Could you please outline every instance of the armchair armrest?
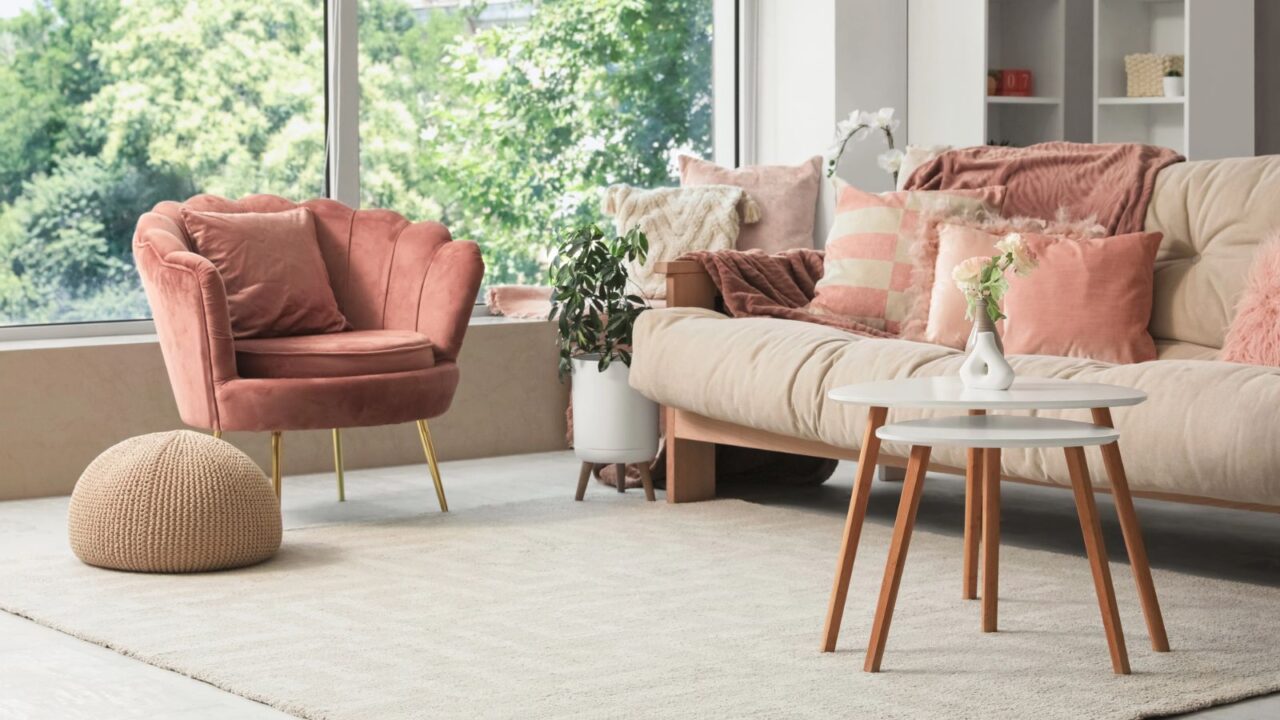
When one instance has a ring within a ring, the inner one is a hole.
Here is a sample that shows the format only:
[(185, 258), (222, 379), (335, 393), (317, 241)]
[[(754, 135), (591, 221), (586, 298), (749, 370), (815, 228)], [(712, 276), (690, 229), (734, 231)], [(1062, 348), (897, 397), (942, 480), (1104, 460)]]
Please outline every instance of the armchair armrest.
[(699, 262), (691, 260), (677, 260), (655, 263), (656, 272), (666, 274), (667, 295), (666, 299), (667, 307), (696, 307), (714, 309), (718, 295), (718, 291), (710, 276)]
[(469, 241), (452, 240), (442, 244), (434, 254), (427, 269), (418, 306), (417, 318), (417, 330), (431, 340), (435, 348), (436, 357), (451, 361), (457, 358), (476, 302), (484, 271), (484, 264), (477, 244)]
[(216, 385), (236, 378), (235, 352), (224, 285), (219, 273), (207, 259), (189, 251), (177, 235), (178, 229), (165, 227), (168, 218), (149, 214), (142, 219), (133, 246), (135, 259), (152, 312), (169, 379), (183, 421), (195, 427), (221, 429), (215, 393)]

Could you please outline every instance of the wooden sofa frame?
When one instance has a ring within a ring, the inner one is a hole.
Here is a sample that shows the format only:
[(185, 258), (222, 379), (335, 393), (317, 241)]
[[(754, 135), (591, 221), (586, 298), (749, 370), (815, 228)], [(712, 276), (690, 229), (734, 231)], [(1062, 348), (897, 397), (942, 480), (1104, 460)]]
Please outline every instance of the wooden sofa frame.
[[(666, 496), (669, 503), (695, 502), (715, 498), (715, 444), (722, 444), (841, 460), (859, 460), (859, 452), (821, 442), (773, 433), (714, 419), (672, 407), (664, 407), (666, 462)], [(717, 288), (701, 264), (695, 261), (680, 260), (657, 263), (656, 270), (666, 275), (667, 307), (694, 307), (715, 309), (719, 295)], [(1280, 514), (1280, 506), (1239, 502), (1175, 493), (1132, 490), (1132, 495), (1145, 498)], [(890, 455), (881, 451), (878, 460), (880, 466), (898, 470), (906, 467), (907, 458)], [(1028, 484), (1067, 489), (1071, 487), (1002, 474), (1003, 479)], [(966, 469), (930, 462), (929, 470), (949, 474), (964, 475)], [(1110, 486), (1095, 486), (1095, 491), (1111, 493)]]

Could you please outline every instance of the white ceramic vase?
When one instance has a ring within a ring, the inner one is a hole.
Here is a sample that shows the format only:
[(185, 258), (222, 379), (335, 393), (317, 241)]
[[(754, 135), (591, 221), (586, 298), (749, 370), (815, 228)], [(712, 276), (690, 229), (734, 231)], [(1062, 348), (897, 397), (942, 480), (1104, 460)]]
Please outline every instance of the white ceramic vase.
[(1184, 93), (1184, 82), (1185, 78), (1178, 76), (1171, 77), (1166, 76), (1162, 78), (1164, 96), (1171, 98), (1183, 97)]
[(658, 406), (629, 386), (629, 367), (620, 361), (613, 361), (603, 373), (598, 370), (598, 355), (572, 359), (573, 442), (576, 456), (584, 462), (611, 464), (645, 462), (656, 458), (658, 441)]
[(1015, 376), (1014, 371), (996, 344), (996, 335), (992, 332), (980, 332), (973, 348), (960, 369), (960, 376), (964, 385), (968, 388), (990, 390), (1007, 390), (1013, 383)]

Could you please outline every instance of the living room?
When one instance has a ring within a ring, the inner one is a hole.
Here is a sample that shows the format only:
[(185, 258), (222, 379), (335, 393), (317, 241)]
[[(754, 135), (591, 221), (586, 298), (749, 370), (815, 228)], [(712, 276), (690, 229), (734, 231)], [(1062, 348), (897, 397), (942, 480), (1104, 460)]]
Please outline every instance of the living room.
[(389, 0), (0, 0), (0, 418), (0, 718), (830, 717), (905, 718), (1272, 718), (1280, 715), (1280, 201), (1280, 4), (1268, 0)]

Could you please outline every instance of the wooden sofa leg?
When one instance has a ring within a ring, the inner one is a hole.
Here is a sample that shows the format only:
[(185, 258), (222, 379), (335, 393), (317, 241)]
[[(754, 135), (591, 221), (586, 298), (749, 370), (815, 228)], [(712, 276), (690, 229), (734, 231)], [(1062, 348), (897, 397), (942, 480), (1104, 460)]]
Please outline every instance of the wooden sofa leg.
[(676, 410), (665, 408), (666, 490), (666, 498), (669, 503), (694, 502), (715, 498), (715, 444), (676, 437), (677, 417)]

